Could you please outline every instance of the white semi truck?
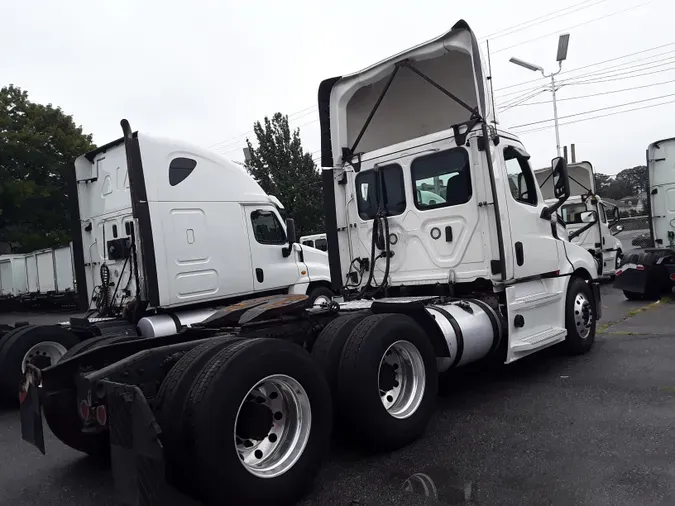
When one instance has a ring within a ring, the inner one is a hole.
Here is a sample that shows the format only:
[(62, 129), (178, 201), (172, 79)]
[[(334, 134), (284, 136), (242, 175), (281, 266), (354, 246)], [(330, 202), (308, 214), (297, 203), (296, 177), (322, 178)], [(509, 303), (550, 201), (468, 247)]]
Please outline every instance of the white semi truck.
[[(619, 224), (620, 218), (618, 208), (603, 201), (601, 197), (596, 194), (594, 172), (590, 162), (585, 161), (568, 165), (568, 172), (570, 180), (570, 196), (566, 202), (560, 209), (560, 217), (567, 231), (568, 239), (574, 243), (588, 250), (596, 259), (600, 276), (604, 278), (613, 278), (621, 261), (623, 250), (623, 246), (620, 240), (614, 236), (624, 228)], [(537, 180), (547, 204), (553, 204), (556, 200), (554, 196), (550, 168), (536, 170)]]
[(675, 282), (675, 138), (668, 138), (651, 143), (646, 150), (648, 181), (649, 216), (650, 244), (654, 247), (633, 250), (625, 254), (616, 273), (614, 287), (622, 290), (627, 298), (632, 300), (649, 299), (656, 299), (671, 292)]
[[(0, 396), (16, 398), (16, 390), (28, 363), (35, 362), (44, 366), (55, 363), (73, 346), (90, 337), (123, 333), (129, 337), (164, 337), (176, 334), (182, 327), (205, 319), (222, 306), (247, 298), (275, 294), (307, 294), (312, 303), (326, 304), (332, 299), (327, 253), (297, 244), (289, 247), (284, 223), (279, 213), (282, 204), (275, 197), (267, 195), (242, 167), (215, 153), (182, 143), (140, 135), (144, 159), (148, 165), (165, 164), (161, 171), (141, 175), (147, 183), (147, 193), (133, 203), (124, 140), (120, 139), (81, 156), (75, 162), (73, 178), (73, 215), (74, 261), (79, 297), (89, 311), (84, 318), (74, 318), (60, 326), (23, 326), (0, 337)], [(35, 283), (46, 293), (56, 290), (56, 267), (64, 263), (60, 249), (40, 251), (26, 258), (29, 275), (31, 262), (35, 268)], [(145, 252), (145, 269), (139, 262), (141, 246)], [(73, 284), (72, 267), (68, 263), (70, 288)], [(134, 239), (137, 234), (145, 236), (143, 242)]]
[[(121, 501), (131, 504), (168, 504), (186, 494), (209, 504), (289, 504), (299, 498), (311, 485), (328, 451), (333, 423), (365, 446), (392, 449), (408, 444), (422, 434), (434, 410), (439, 375), (450, 381), (450, 370), (483, 359), (487, 364), (510, 363), (556, 344), (577, 355), (591, 350), (601, 309), (597, 267), (589, 251), (560, 237), (556, 214), (569, 195), (569, 179), (563, 158), (552, 160), (555, 204), (546, 204), (523, 146), (515, 135), (495, 127), (495, 116), (475, 35), (462, 20), (447, 33), (354, 74), (327, 79), (318, 86), (326, 228), (332, 287), (341, 295), (325, 306), (309, 306), (303, 294), (264, 297), (229, 306), (163, 340), (114, 336), (91, 339), (49, 368), (28, 365), (20, 394), (23, 438), (45, 452), (41, 411), (54, 434), (66, 444), (94, 456), (110, 458)], [(177, 297), (170, 278), (166, 280), (166, 260), (181, 253), (166, 236), (172, 205), (166, 179), (171, 157), (196, 158), (189, 149), (135, 135), (123, 121), (132, 200), (134, 270), (150, 289), (137, 294), (140, 305), (154, 297)], [(198, 168), (187, 177), (205, 191), (216, 193), (228, 190)], [(284, 252), (296, 249), (291, 220)], [(196, 292), (208, 291), (208, 278), (189, 286)], [(527, 191), (514, 190), (509, 181), (525, 179)], [(421, 191), (435, 193), (439, 198), (420, 198)]]

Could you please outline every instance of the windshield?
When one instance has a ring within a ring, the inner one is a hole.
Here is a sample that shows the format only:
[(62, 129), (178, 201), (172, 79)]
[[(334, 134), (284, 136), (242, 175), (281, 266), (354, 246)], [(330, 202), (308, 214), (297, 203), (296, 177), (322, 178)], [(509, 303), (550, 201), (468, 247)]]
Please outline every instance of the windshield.
[(581, 218), (581, 213), (587, 211), (586, 205), (582, 203), (578, 203), (574, 204), (563, 205), (561, 209), (563, 221), (567, 224), (573, 224), (582, 223)]

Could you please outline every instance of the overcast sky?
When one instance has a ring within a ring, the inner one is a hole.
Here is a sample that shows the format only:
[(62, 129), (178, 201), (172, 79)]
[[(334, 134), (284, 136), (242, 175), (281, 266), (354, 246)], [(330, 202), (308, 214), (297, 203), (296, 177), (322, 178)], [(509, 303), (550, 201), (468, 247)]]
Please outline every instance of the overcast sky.
[[(571, 33), (568, 57), (560, 77), (569, 81), (558, 92), (562, 144), (576, 143), (577, 160), (591, 160), (597, 172), (612, 173), (644, 162), (646, 145), (655, 140), (675, 135), (674, 115), (675, 102), (675, 38), (671, 23), (675, 8), (665, 0), (566, 0), (556, 4), (530, 0), (463, 2), (417, 0), (399, 8), (394, 1), (348, 0), (333, 3), (302, 0), (271, 1), (137, 0), (95, 1), (69, 0), (65, 2), (0, 0), (3, 24), (0, 36), (0, 73), (3, 85), (12, 83), (26, 90), (32, 100), (62, 106), (100, 145), (121, 136), (119, 120), (127, 117), (134, 129), (209, 146), (234, 159), (243, 159), (241, 148), (253, 122), (277, 111), (290, 115), (292, 126), (300, 127), (304, 148), (318, 159), (319, 133), (316, 98), (321, 79), (354, 72), (379, 60), (445, 32), (459, 19), (466, 20), (480, 39), (490, 36), (494, 82), (498, 107), (526, 99), (547, 82), (537, 74), (509, 63), (511, 55), (541, 65), (548, 71), (556, 69), (555, 56), (559, 33)], [(550, 93), (543, 91), (522, 104), (502, 112), (498, 119), (505, 128), (535, 123), (517, 128), (535, 167), (547, 166), (555, 155), (555, 137), (552, 122), (536, 123), (553, 118)], [(631, 109), (638, 110), (585, 121), (578, 120)], [(654, 97), (664, 98), (613, 107)], [(611, 107), (596, 113), (578, 113)]]

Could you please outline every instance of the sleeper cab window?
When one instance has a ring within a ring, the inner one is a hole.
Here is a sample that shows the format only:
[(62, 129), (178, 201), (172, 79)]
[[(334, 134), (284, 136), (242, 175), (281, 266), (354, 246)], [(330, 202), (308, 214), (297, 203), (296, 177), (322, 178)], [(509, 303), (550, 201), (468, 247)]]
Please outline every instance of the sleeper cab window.
[[(378, 170), (371, 169), (360, 172), (355, 179), (355, 183), (357, 195), (357, 203), (359, 215), (363, 220), (369, 220), (374, 218), (378, 211), (378, 193), (383, 208), (388, 216), (394, 216), (402, 214), (406, 207), (403, 173), (401, 166), (397, 164), (381, 166)], [(378, 186), (378, 177), (381, 181)], [(376, 172), (381, 171), (381, 176)]]
[(433, 209), (464, 204), (471, 200), (472, 190), (468, 152), (463, 148), (455, 148), (448, 150), (421, 156), (413, 160), (411, 168), (415, 201), (415, 206), (421, 210)]
[(536, 184), (530, 167), (528, 161), (528, 155), (523, 151), (513, 146), (507, 146), (504, 150), (504, 156), (509, 184), (510, 191), (514, 199), (521, 203), (536, 206), (537, 202)]
[(172, 186), (176, 186), (186, 179), (194, 170), (197, 164), (196, 160), (188, 158), (180, 157), (172, 160), (169, 167), (169, 184)]
[(287, 240), (285, 232), (281, 224), (273, 212), (265, 210), (256, 210), (251, 213), (251, 221), (255, 239), (259, 244), (274, 245), (285, 245)]

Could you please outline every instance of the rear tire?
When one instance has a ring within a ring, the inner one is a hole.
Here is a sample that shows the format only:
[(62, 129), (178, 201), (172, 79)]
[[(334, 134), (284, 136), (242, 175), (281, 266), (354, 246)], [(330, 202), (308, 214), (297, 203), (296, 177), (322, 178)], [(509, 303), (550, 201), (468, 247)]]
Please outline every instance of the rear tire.
[[(79, 414), (76, 390), (61, 390), (45, 396), (42, 403), (44, 418), (53, 434), (65, 445), (82, 452), (98, 460), (105, 461), (109, 458), (110, 449), (108, 432), (105, 428), (98, 432), (82, 432), (82, 420)], [(127, 336), (121, 337), (99, 337), (86, 340), (73, 347), (60, 360), (65, 360), (99, 347), (135, 339)]]
[(370, 314), (366, 312), (358, 312), (360, 313), (342, 315), (336, 318), (323, 328), (313, 346), (311, 354), (325, 375), (333, 396), (337, 396), (338, 374), (339, 366), (345, 344), (350, 334), (357, 324)]
[(165, 451), (167, 480), (181, 491), (190, 491), (195, 479), (194, 472), (194, 463), (192, 455), (188, 448), (189, 443), (184, 436), (185, 412), (189, 393), (196, 378), (207, 362), (212, 359), (214, 355), (223, 349), (231, 347), (243, 339), (231, 339), (223, 338), (200, 344), (182, 356), (170, 370), (162, 383), (157, 395), (154, 413), (162, 431), (161, 438)]
[(31, 325), (18, 328), (4, 335), (0, 344), (0, 397), (17, 400), (23, 373), (23, 365), (26, 360), (35, 363), (39, 368), (44, 368), (57, 362), (66, 354), (67, 350), (80, 342), (77, 336), (66, 328), (57, 325), (53, 326), (38, 326)]
[(338, 375), (338, 403), (342, 420), (352, 436), (369, 446), (389, 450), (402, 447), (417, 439), (424, 431), (433, 413), (438, 387), (438, 376), (435, 352), (428, 338), (418, 324), (410, 316), (395, 314), (377, 314), (362, 320), (354, 329), (344, 347)]
[(302, 496), (317, 475), (322, 460), (328, 452), (332, 420), (330, 392), (322, 372), (307, 352), (297, 345), (277, 339), (251, 339), (220, 351), (202, 370), (190, 393), (188, 412), (190, 435), (195, 441), (197, 488), (206, 504), (244, 504), (269, 505), (292, 504)]
[(564, 344), (568, 353), (573, 354), (583, 354), (589, 352), (593, 345), (596, 331), (597, 317), (596, 303), (591, 288), (586, 281), (578, 277), (573, 276), (570, 280), (567, 293), (565, 312), (565, 322), (567, 334)]
[(623, 290), (623, 292), (625, 296), (628, 300), (635, 301), (644, 300), (644, 294), (638, 293), (639, 292), (634, 292)]

